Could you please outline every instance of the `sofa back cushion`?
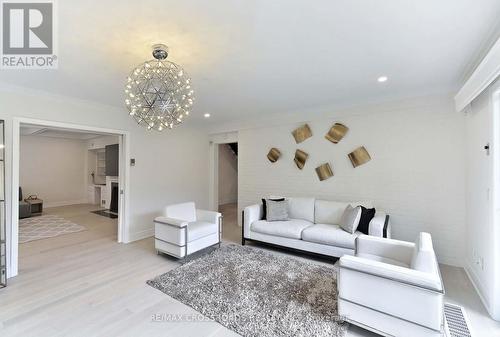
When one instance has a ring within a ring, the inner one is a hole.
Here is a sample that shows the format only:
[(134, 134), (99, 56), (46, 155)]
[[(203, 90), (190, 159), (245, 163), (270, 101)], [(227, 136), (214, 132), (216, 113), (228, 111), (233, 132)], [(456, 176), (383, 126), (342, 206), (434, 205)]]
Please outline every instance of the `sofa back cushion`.
[(299, 219), (314, 222), (315, 204), (315, 198), (298, 198), (292, 197), (294, 198), (287, 198), (288, 202), (289, 212), (288, 210), (288, 215), (290, 219)]
[(165, 216), (168, 217), (183, 220), (188, 222), (192, 222), (196, 221), (196, 211), (194, 202), (188, 202), (186, 203), (177, 204), (173, 205), (170, 205), (165, 208)]
[(340, 222), (344, 211), (349, 203), (345, 202), (341, 202), (322, 200), (315, 200), (315, 223), (323, 224), (327, 224), (338, 225)]
[(433, 247), (431, 235), (429, 233), (421, 232), (416, 240), (411, 262), (411, 268), (418, 271), (435, 274), (437, 273), (437, 268), (438, 268)]
[(372, 208), (374, 204), (370, 201), (363, 201), (343, 202), (315, 199), (315, 223), (322, 224), (331, 224), (336, 225), (340, 224), (341, 219), (345, 209), (349, 205), (353, 206), (351, 207), (362, 206), (368, 208)]

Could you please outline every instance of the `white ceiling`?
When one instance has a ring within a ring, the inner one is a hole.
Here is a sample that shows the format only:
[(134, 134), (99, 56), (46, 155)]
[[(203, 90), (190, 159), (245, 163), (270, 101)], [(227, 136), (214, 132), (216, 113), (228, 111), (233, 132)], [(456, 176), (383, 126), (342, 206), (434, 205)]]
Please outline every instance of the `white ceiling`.
[[(122, 107), (124, 81), (132, 67), (150, 58), (150, 45), (162, 42), (170, 46), (170, 60), (182, 64), (193, 79), (197, 99), (194, 109), (194, 119), (203, 120), (203, 113), (211, 113), (210, 122), (230, 121), (240, 118), (250, 118), (255, 114), (272, 114), (328, 105), (345, 106), (377, 101), (455, 91), (492, 38), (500, 17), (500, 1), (496, 0), (308, 0), (219, 0), (215, 1), (197, 0), (105, 0), (67, 0), (58, 2), (59, 69), (48, 71), (0, 71), (0, 82), (38, 89)], [(379, 75), (388, 75), (389, 81), (380, 85), (376, 80)]]

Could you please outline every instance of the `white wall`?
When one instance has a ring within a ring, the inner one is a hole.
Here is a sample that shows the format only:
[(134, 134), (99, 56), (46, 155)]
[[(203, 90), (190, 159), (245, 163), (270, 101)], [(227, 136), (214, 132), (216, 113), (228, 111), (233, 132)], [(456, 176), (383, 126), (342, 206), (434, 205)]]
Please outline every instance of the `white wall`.
[(238, 198), (238, 160), (236, 155), (235, 155), (227, 144), (219, 144), (219, 153), (218, 157), (219, 161), (218, 170), (219, 168), (218, 191), (219, 206), (220, 205), (231, 203), (236, 203)]
[(87, 145), (85, 141), (79, 140), (46, 137), (42, 136), (21, 136), (20, 143), (20, 185), (23, 189), (23, 193), (25, 198), (29, 195), (34, 194), (44, 200), (44, 207), (49, 207), (76, 204), (86, 202), (86, 159)]
[[(189, 121), (179, 128), (161, 133), (151, 132), (137, 125), (124, 109), (22, 89), (10, 88), (0, 88), (0, 119), (6, 120), (6, 141), (7, 163), (6, 167), (7, 197), (7, 219), (11, 218), (12, 170), (12, 133), (13, 117), (25, 117), (107, 128), (126, 130), (130, 132), (130, 147), (131, 157), (136, 159), (136, 165), (130, 168), (130, 180), (129, 184), (130, 202), (128, 222), (130, 231), (125, 234), (127, 241), (146, 237), (153, 234), (152, 218), (160, 214), (166, 204), (191, 200), (196, 202), (200, 208), (208, 206), (208, 152), (209, 143), (206, 131), (189, 125)], [(7, 228), (10, 237), (11, 226), (9, 221)]]
[[(466, 191), (467, 195), (466, 258), (465, 268), (490, 314), (497, 319), (500, 319), (499, 276), (499, 252), (500, 230), (497, 222), (498, 218), (499, 201), (498, 197), (500, 185), (495, 181), (495, 177), (500, 177), (500, 167), (494, 162), (499, 160), (500, 151), (499, 146), (500, 129), (499, 116), (494, 111), (492, 96), (495, 90), (500, 89), (500, 83), (495, 87), (490, 87), (472, 102), (465, 115), (466, 125), (466, 153), (467, 173), (466, 177), (467, 185)], [(490, 144), (491, 150), (489, 156), (484, 149), (485, 144)]]
[[(376, 207), (387, 211), (391, 216), (394, 238), (414, 241), (420, 231), (431, 232), (439, 261), (453, 265), (462, 265), (465, 252), (464, 246), (465, 220), (464, 120), (462, 115), (455, 112), (452, 98), (423, 98), (406, 102), (353, 109), (348, 111), (330, 112), (308, 110), (308, 118), (293, 116), (274, 120), (266, 126), (239, 127), (239, 209), (259, 201), (261, 197), (269, 195), (308, 196), (336, 200), (373, 200)], [(346, 155), (359, 145), (364, 145), (372, 156), (372, 161), (354, 170)], [(337, 121), (345, 123), (350, 129), (348, 135), (336, 146), (323, 137), (332, 124)], [(291, 131), (303, 123), (308, 122), (315, 136), (300, 144), (295, 144)], [(335, 176), (320, 183), (313, 168), (328, 161), (332, 166)], [(296, 148), (306, 151), (310, 156), (303, 170), (298, 170), (293, 161)], [(282, 158), (272, 165), (265, 156), (271, 147), (276, 147), (282, 151)]]

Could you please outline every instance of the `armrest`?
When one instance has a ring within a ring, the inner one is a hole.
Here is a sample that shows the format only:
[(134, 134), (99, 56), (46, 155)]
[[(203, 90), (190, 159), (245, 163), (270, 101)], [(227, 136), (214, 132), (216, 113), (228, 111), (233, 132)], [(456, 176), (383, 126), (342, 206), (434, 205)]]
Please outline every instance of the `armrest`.
[(160, 217), (155, 218), (154, 222), (173, 226), (178, 227), (180, 228), (185, 227), (188, 225), (188, 222), (180, 219), (178, 219), (162, 216), (158, 216)]
[(340, 268), (344, 268), (360, 272), (369, 275), (408, 285), (441, 293), (443, 292), (441, 281), (437, 275), (432, 274), (389, 264), (362, 258), (353, 256), (343, 255), (340, 260)]
[(410, 265), (415, 244), (410, 242), (389, 239), (366, 235), (361, 235), (356, 238), (356, 254), (367, 254), (379, 256), (403, 262)]
[(263, 217), (263, 208), (262, 204), (256, 204), (244, 208), (243, 215), (244, 236), (245, 234), (246, 236), (250, 229), (250, 225), (254, 222), (262, 219)]
[(218, 212), (205, 210), (196, 209), (196, 216), (197, 220), (212, 223), (218, 223), (220, 217), (222, 217), (222, 214)]
[(369, 235), (380, 237), (391, 238), (390, 217), (384, 212), (377, 212), (372, 220), (370, 221), (369, 226)]

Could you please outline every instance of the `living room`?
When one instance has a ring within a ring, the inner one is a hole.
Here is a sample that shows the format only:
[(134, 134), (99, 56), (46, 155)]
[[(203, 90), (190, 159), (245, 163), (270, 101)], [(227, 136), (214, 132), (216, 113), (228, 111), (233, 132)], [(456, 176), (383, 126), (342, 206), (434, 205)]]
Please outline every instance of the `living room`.
[[(1, 336), (458, 336), (500, 336), (500, 240), (498, 204), (500, 197), (500, 84), (500, 4), (495, 0), (395, 1), (320, 1), (314, 4), (301, 0), (268, 2), (223, 0), (212, 5), (201, 1), (89, 2), (55, 2), (47, 0), (36, 6), (5, 0), (0, 78), (3, 177), (0, 181), (1, 208), (0, 325)], [(86, 231), (58, 235), (55, 244), (39, 244), (25, 269), (20, 261), (21, 203), (29, 197), (51, 207), (62, 201), (103, 205), (96, 192), (114, 181), (117, 209), (113, 235), (76, 237)], [(24, 182), (23, 137), (43, 137), (23, 134), (26, 126), (116, 139), (91, 148), (93, 137), (77, 140), (86, 159), (95, 162), (95, 170), (83, 167), (78, 196), (61, 198), (50, 205), (50, 193), (70, 188), (66, 182), (43, 191)], [(119, 173), (112, 182), (105, 173), (95, 180), (105, 146), (119, 144)], [(30, 18), (24, 35), (21, 13)]]

